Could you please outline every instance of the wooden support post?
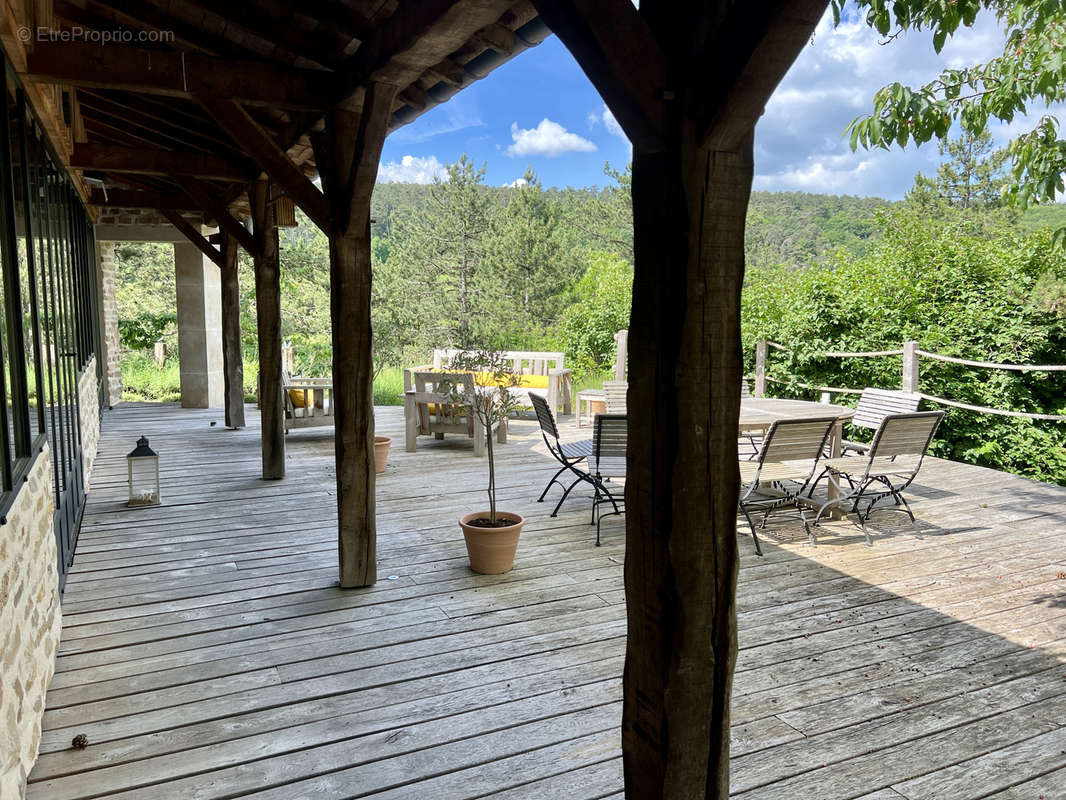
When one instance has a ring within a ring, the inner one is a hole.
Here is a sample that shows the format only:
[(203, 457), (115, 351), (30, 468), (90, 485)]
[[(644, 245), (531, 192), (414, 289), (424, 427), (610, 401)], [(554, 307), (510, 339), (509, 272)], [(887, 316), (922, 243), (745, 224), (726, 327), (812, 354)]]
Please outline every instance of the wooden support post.
[(739, 478), (736, 443), (742, 372), (740, 300), (744, 269), (744, 228), (753, 175), (753, 130), (766, 101), (810, 36), (826, 7), (826, 0), (769, 0), (765, 3), (642, 1), (638, 11), (629, 0), (532, 0), (543, 19), (573, 53), (633, 143), (634, 272), (628, 402), (632, 417), (643, 421), (629, 430), (625, 578), (628, 623), (622, 735), (626, 796), (632, 800), (728, 799), (729, 791), (730, 694), (737, 649), (735, 594), (738, 565), (736, 525)]
[(648, 424), (630, 430), (627, 494), (626, 586), (629, 617), (623, 731), (627, 796), (637, 798), (728, 797), (729, 701), (736, 650), (735, 588), (738, 565), (736, 515), (739, 481), (735, 444), (742, 368), (738, 306), (744, 271), (743, 232), (753, 170), (751, 139), (736, 153), (710, 152), (694, 146), (690, 136), (681, 136), (677, 149), (658, 154), (634, 153), (633, 182), (636, 262), (631, 323), (629, 403)]
[(222, 337), (225, 407), (225, 424), (228, 428), (237, 429), (245, 427), (243, 372), (240, 317), (240, 299), (238, 275), (238, 244), (236, 238), (223, 232), (222, 246), (224, 265), (221, 269), (221, 297)]
[(361, 114), (335, 109), (326, 115), (326, 131), (313, 139), (317, 162), (331, 213), (330, 250), (331, 304), (339, 549), (339, 579), (342, 589), (366, 586), (376, 582), (376, 549), (373, 386), (371, 314), (370, 198), (397, 87), (371, 83), (366, 92)]
[(766, 392), (766, 372), (768, 353), (768, 344), (766, 339), (760, 338), (757, 342), (755, 356), (754, 391), (754, 396), (758, 398), (764, 397)]
[(254, 183), (249, 193), (253, 219), (257, 253), (254, 258), (259, 356), (259, 367), (263, 479), (282, 479), (285, 475), (284, 408), (282, 400), (279, 243), (273, 208), (269, 201), (269, 181), (259, 180)]
[(919, 368), (918, 341), (909, 340), (904, 342), (903, 348), (902, 387), (903, 391), (911, 393), (919, 393)]

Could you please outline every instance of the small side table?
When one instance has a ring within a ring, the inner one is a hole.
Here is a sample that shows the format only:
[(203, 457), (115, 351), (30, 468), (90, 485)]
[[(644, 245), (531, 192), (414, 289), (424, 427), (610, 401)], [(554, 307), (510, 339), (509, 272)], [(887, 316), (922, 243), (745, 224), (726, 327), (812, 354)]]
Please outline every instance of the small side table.
[(576, 394), (577, 406), (577, 427), (583, 427), (586, 420), (590, 423), (597, 413), (605, 413), (606, 409), (605, 392), (601, 389), (588, 389), (580, 391)]

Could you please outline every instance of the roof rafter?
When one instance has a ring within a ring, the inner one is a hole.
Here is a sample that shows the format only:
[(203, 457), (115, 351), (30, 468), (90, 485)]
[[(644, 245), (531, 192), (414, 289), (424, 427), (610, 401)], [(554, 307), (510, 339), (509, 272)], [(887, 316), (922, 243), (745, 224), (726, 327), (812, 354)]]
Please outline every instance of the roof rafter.
[(225, 268), (225, 262), (223, 254), (186, 220), (177, 211), (169, 209), (158, 209), (159, 212), (193, 244), (221, 269)]
[(151, 50), (128, 46), (109, 46), (76, 42), (39, 42), (28, 56), (26, 80), (68, 85), (117, 89), (187, 98), (198, 96), (221, 96), (247, 103), (293, 108), (323, 109), (329, 106), (332, 95), (333, 73), (317, 70), (304, 70), (252, 61), (239, 61), (196, 53)]
[(189, 211), (200, 210), (197, 203), (186, 195), (175, 193), (149, 190), (108, 189), (92, 188), (88, 202), (93, 205), (127, 208), (153, 208), (159, 210), (174, 210)]
[(251, 255), (256, 255), (258, 251), (257, 245), (253, 236), (231, 213), (227, 203), (214, 193), (211, 188), (192, 178), (180, 178), (176, 180), (191, 198), (197, 201), (202, 210), (216, 220), (221, 228), (228, 233)]
[(179, 151), (94, 144), (75, 144), (69, 166), (82, 169), (165, 176), (180, 175), (229, 181), (247, 181), (256, 177), (255, 173), (235, 165), (228, 159), (194, 151)]
[(203, 97), (202, 101), (209, 112), (232, 137), (243, 146), (269, 176), (284, 189), (320, 229), (326, 232), (330, 230), (330, 206), (324, 194), (306, 177), (301, 169), (295, 165), (283, 149), (237, 101)]

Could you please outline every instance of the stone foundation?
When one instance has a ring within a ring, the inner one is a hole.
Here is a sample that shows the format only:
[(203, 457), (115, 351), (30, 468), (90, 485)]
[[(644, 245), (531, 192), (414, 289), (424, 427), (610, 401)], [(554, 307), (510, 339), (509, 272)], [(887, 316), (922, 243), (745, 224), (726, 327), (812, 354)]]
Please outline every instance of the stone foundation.
[(37, 457), (6, 516), (7, 522), (0, 526), (0, 799), (22, 798), (28, 774), (37, 756), (46, 690), (53, 674), (60, 636), (61, 618), (56, 544), (53, 525), (54, 500), (50, 487), (50, 452), (47, 447)]
[(79, 417), (82, 440), (83, 468), (85, 491), (88, 492), (91, 469), (97, 453), (100, 431), (100, 410), (96, 359), (95, 355), (90, 360), (79, 377), (78, 384)]

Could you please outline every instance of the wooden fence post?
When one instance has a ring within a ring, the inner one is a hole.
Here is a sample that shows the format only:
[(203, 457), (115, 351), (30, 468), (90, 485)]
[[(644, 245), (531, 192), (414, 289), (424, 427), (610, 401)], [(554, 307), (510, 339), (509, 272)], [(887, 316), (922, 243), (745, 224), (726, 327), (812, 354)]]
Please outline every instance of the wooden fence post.
[(903, 391), (911, 393), (918, 393), (919, 389), (919, 366), (918, 341), (909, 340), (904, 342), (903, 348), (902, 387)]
[(616, 356), (614, 368), (614, 381), (626, 381), (627, 365), (628, 330), (620, 330), (613, 335), (616, 341)]
[(289, 374), (290, 377), (295, 374), (295, 368), (294, 351), (291, 342), (284, 342), (281, 349), (282, 369)]
[(766, 388), (766, 365), (768, 353), (768, 345), (767, 340), (760, 338), (757, 342), (756, 346), (755, 363), (755, 376), (754, 395), (756, 398), (765, 396)]

